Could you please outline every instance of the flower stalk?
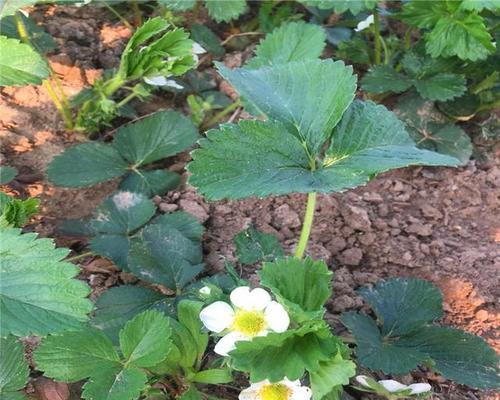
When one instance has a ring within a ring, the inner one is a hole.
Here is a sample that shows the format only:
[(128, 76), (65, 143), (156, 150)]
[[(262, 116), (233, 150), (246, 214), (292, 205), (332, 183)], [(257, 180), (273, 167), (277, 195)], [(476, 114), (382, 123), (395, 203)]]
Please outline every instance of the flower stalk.
[(306, 250), (313, 223), (317, 194), (316, 192), (308, 193), (307, 199), (306, 210), (303, 224), (298, 244), (295, 252), (295, 256), (300, 259), (302, 259)]

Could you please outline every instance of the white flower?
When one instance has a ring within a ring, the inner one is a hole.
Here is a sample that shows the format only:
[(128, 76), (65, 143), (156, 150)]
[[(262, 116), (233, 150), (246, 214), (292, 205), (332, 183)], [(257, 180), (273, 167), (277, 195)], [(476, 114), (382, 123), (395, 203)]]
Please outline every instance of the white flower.
[(165, 86), (172, 87), (178, 89), (183, 89), (183, 86), (178, 84), (175, 80), (170, 79), (166, 79), (166, 77), (162, 76), (158, 76), (154, 77), (150, 77), (152, 78), (145, 77), (144, 80), (147, 84), (154, 86)]
[(249, 340), (257, 336), (266, 336), (270, 331), (280, 333), (286, 331), (290, 322), (288, 314), (280, 304), (272, 300), (268, 292), (260, 288), (251, 290), (246, 285), (233, 290), (230, 295), (231, 305), (222, 301), (215, 302), (203, 309), (200, 313), (200, 318), (205, 327), (209, 330), (216, 333), (223, 333), (223, 337), (219, 340), (214, 349), (215, 353), (225, 356), (231, 351), (235, 349), (235, 342)]
[(199, 289), (199, 293), (205, 295), (210, 295), (211, 293), (211, 289), (207, 286), (205, 286)]
[(301, 386), (300, 380), (291, 381), (286, 378), (279, 382), (271, 383), (267, 380), (251, 384), (251, 386), (241, 392), (239, 396), (239, 400), (308, 400), (312, 397), (312, 392), (310, 388), (305, 386)]
[[(418, 383), (409, 385), (405, 385), (397, 381), (393, 380), (379, 380), (378, 383), (385, 388), (384, 389), (391, 393), (395, 393), (410, 389), (410, 395), (430, 392), (432, 388), (428, 383)], [(358, 383), (365, 387), (372, 389), (376, 391), (376, 388), (371, 387), (368, 381), (368, 376), (360, 375), (355, 378)]]
[(191, 50), (193, 58), (196, 64), (197, 62), (198, 64), (199, 59), (198, 55), (206, 53), (206, 51), (201, 45), (196, 42), (194, 42)]
[(354, 30), (354, 31), (359, 32), (367, 28), (372, 24), (374, 23), (374, 18), (373, 13), (366, 18), (366, 19), (359, 22)]

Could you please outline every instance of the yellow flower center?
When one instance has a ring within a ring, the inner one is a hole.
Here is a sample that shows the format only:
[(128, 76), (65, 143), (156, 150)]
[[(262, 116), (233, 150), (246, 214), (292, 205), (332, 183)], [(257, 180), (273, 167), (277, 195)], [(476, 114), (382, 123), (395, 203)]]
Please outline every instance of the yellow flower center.
[(265, 321), (264, 315), (262, 312), (256, 311), (238, 310), (235, 315), (234, 320), (232, 327), (232, 330), (239, 332), (249, 337), (253, 337), (257, 335), (264, 330), (266, 324)]
[(277, 383), (273, 384), (269, 384), (262, 387), (259, 391), (259, 396), (261, 400), (288, 400), (291, 394), (291, 389), (283, 383)]

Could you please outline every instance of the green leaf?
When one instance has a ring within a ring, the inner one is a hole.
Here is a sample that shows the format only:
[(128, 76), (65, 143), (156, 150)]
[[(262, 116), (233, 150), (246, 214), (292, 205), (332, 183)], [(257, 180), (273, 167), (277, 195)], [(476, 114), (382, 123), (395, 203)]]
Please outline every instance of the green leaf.
[(125, 235), (130, 233), (147, 223), (155, 215), (156, 207), (152, 200), (139, 193), (123, 191), (118, 191), (113, 194), (104, 201), (95, 212), (95, 218), (90, 221), (91, 228), (96, 232), (108, 234), (116, 234)]
[(483, 10), (484, 9), (492, 10), (492, 11), (500, 9), (500, 0), (462, 0), (460, 7), (460, 9), (467, 10), (474, 10), (479, 12)]
[(116, 149), (109, 145), (96, 142), (90, 142), (68, 148), (61, 154), (55, 157), (49, 165), (47, 171), (48, 179), (53, 183), (59, 186), (70, 187), (87, 187), (124, 175), (128, 170), (128, 164), (120, 155)]
[(249, 373), (252, 383), (268, 379), (273, 382), (281, 380), (285, 377), (291, 380), (300, 379), (306, 370), (310, 372), (317, 371), (320, 367), (320, 362), (328, 360), (337, 353), (339, 342), (332, 336), (328, 327), (324, 322), (315, 322), (306, 324), (299, 328), (288, 330), (282, 333), (271, 333), (263, 337), (257, 337), (250, 341), (239, 341), (236, 345), (236, 349), (230, 352), (234, 368)]
[(7, 15), (12, 15), (16, 13), (16, 11), (17, 11), (24, 7), (30, 6), (35, 4), (38, 0), (4, 0), (2, 6), (0, 10), (0, 16), (3, 17)]
[(171, 10), (176, 11), (184, 11), (192, 9), (196, 4), (196, 0), (158, 0), (158, 4), (159, 3)]
[(186, 149), (195, 143), (198, 137), (197, 129), (188, 118), (174, 111), (160, 111), (136, 122), (125, 125), (120, 128), (114, 139), (113, 144), (120, 154), (124, 158), (134, 165), (139, 166), (163, 159), (176, 154)]
[(183, 300), (179, 302), (177, 309), (178, 317), (179, 322), (188, 330), (196, 347), (198, 360), (201, 360), (204, 354), (208, 344), (208, 334), (203, 329), (203, 325), (199, 317), (200, 312), (204, 305), (202, 302), (187, 300)]
[(377, 4), (378, 0), (298, 0), (302, 3), (307, 6), (316, 7), (320, 9), (324, 9), (329, 10), (333, 9), (337, 14), (345, 13), (346, 11), (350, 11), (354, 15), (356, 15), (362, 11), (373, 8)]
[(190, 183), (197, 188), (210, 200), (217, 200), (223, 198), (242, 198), (254, 195), (259, 196), (297, 192), (323, 192), (340, 191), (366, 183), (374, 174), (410, 165), (457, 165), (457, 159), (432, 152), (417, 149), (405, 130), (403, 123), (384, 107), (370, 102), (355, 101), (347, 111), (339, 124), (333, 131), (332, 142), (320, 167), (311, 172), (309, 156), (300, 140), (282, 124), (274, 121), (242, 121), (237, 125), (222, 125), (219, 131), (208, 131), (206, 140), (200, 140), (200, 148), (192, 153), (193, 160), (188, 167), (191, 174)]
[(0, 397), (7, 400), (12, 399), (12, 400), (26, 398), (20, 393), (18, 391), (26, 386), (29, 375), (29, 366), (24, 357), (24, 349), (22, 343), (12, 336), (8, 336), (5, 338), (0, 338)]
[(227, 22), (238, 17), (245, 12), (246, 8), (246, 0), (205, 0), (205, 6), (208, 10), (208, 14), (217, 22)]
[(92, 310), (92, 304), (86, 297), (91, 290), (81, 281), (73, 279), (79, 272), (78, 268), (72, 264), (60, 261), (70, 252), (64, 248), (55, 249), (52, 239), (36, 239), (37, 235), (32, 233), (21, 235), (19, 229), (10, 228), (0, 231), (0, 273), (2, 277), (0, 281), (0, 312), (2, 316), (1, 335), (12, 334), (17, 336), (42, 335), (80, 328), (82, 323), (87, 320), (87, 314)]
[[(38, 25), (30, 18), (22, 13), (18, 13), (17, 15), (24, 27), (30, 42), (36, 50), (42, 53), (46, 53), (56, 48), (57, 45), (55, 41), (42, 27)], [(0, 22), (0, 33), (6, 37), (21, 40), (17, 26), (16, 18), (11, 15), (2, 18)]]
[(367, 41), (360, 37), (354, 37), (353, 39), (349, 40), (342, 41), (338, 44), (338, 48), (336, 53), (336, 57), (343, 60), (350, 61), (354, 63), (363, 64), (370, 64), (373, 53), (373, 49), (369, 45)]
[(38, 207), (40, 202), (38, 199), (30, 198), (23, 200), (17, 199), (2, 192), (0, 192), (0, 226), (9, 227), (22, 227), (34, 215), (38, 212)]
[(415, 83), (415, 87), (419, 94), (426, 99), (444, 101), (460, 96), (466, 91), (466, 83), (464, 77), (453, 73), (441, 73), (433, 76), (426, 80), (417, 80)]
[(313, 393), (313, 400), (320, 400), (334, 390), (337, 386), (348, 385), (349, 383), (349, 379), (355, 375), (356, 371), (356, 365), (350, 360), (343, 359), (339, 353), (333, 359), (326, 361), (320, 363), (320, 368), (316, 371), (312, 372), (310, 375), (311, 388)]
[(16, 168), (8, 166), (0, 166), (0, 185), (4, 185), (8, 183), (14, 179), (17, 176), (18, 172)]
[(138, 399), (142, 391), (146, 386), (147, 376), (144, 371), (134, 368), (114, 368), (116, 369), (102, 371), (102, 374), (97, 374), (93, 377), (85, 384), (83, 389), (82, 398), (88, 400), (98, 400), (102, 399), (109, 400), (133, 400)]
[(211, 29), (203, 25), (197, 24), (193, 24), (191, 27), (191, 36), (195, 42), (199, 43), (206, 51), (212, 54), (217, 57), (222, 57), (225, 53), (224, 47), (220, 44), (220, 40)]
[(273, 294), (288, 310), (296, 321), (301, 322), (305, 320), (322, 317), (324, 312), (323, 307), (325, 303), (331, 295), (331, 280), (332, 274), (328, 269), (327, 265), (322, 261), (313, 261), (310, 257), (303, 260), (293, 257), (277, 260), (273, 262), (265, 263), (258, 274), (261, 280), (261, 284), (270, 289)]
[(128, 270), (140, 278), (146, 281), (163, 285), (174, 290), (180, 290), (203, 270), (202, 252), (199, 233), (202, 229), (201, 225), (192, 215), (185, 213), (174, 213), (159, 217), (154, 222), (149, 224), (134, 236), (131, 241), (128, 262)]
[(218, 369), (210, 369), (201, 371), (196, 373), (192, 379), (193, 382), (205, 384), (219, 384), (230, 383), (233, 381), (233, 377), (229, 368), (222, 368)]
[(362, 290), (361, 294), (373, 307), (381, 324), (380, 329), (371, 318), (354, 312), (343, 314), (341, 320), (355, 336), (357, 347), (356, 352), (359, 362), (364, 366), (373, 370), (380, 370), (387, 374), (405, 374), (420, 365), (428, 365), (441, 374), (460, 383), (480, 388), (500, 387), (500, 380), (497, 373), (497, 356), (483, 339), (455, 329), (428, 325), (442, 315), (440, 292), (427, 282), (414, 279), (400, 279), (396, 278), (377, 284), (372, 290)]
[(330, 135), (333, 128), (340, 120), (344, 112), (354, 97), (356, 86), (356, 78), (352, 73), (352, 68), (344, 65), (342, 61), (322, 60), (311, 60), (285, 63), (272, 68), (266, 67), (251, 70), (245, 69), (229, 70), (221, 64), (217, 64), (220, 74), (231, 83), (240, 94), (254, 107), (269, 118), (282, 122), (292, 134), (296, 136), (308, 149), (311, 155), (317, 155)]
[(272, 261), (279, 257), (284, 256), (284, 252), (280, 244), (278, 239), (275, 235), (262, 232), (259, 231), (252, 226), (251, 226), (234, 237), (234, 241), (236, 248), (236, 253), (239, 263), (246, 265), (250, 265), (262, 261)]
[(101, 332), (95, 329), (87, 328), (80, 331), (72, 332), (67, 332), (61, 335), (54, 336), (54, 335), (44, 338), (41, 344), (35, 352), (34, 357), (37, 367), (47, 376), (63, 382), (75, 382), (90, 377), (98, 376), (107, 371), (113, 371), (120, 367), (120, 359), (110, 340)]
[(411, 137), (416, 141), (419, 148), (427, 149), (451, 156), (459, 160), (461, 165), (467, 164), (471, 155), (473, 148), (470, 138), (459, 126), (453, 125), (449, 119), (437, 110), (432, 102), (426, 101), (419, 96), (411, 92), (401, 98), (394, 111), (406, 124)]
[(392, 67), (385, 65), (377, 65), (372, 68), (363, 78), (361, 81), (362, 88), (367, 91), (373, 93), (382, 93), (390, 91), (393, 92), (400, 93), (407, 90), (412, 86), (412, 80), (406, 76), (395, 71)]
[(164, 360), (167, 356), (171, 345), (171, 330), (168, 320), (161, 312), (150, 310), (141, 313), (125, 324), (119, 335), (120, 343), (120, 347), (126, 360), (126, 366), (145, 367), (152, 367)]
[(387, 335), (398, 336), (412, 331), (430, 322), (432, 322), (442, 317), (443, 312), (442, 307), (442, 297), (440, 291), (434, 286), (427, 281), (416, 279), (394, 279), (380, 282), (370, 289), (363, 289), (359, 291), (361, 295), (373, 308), (379, 320), (383, 321), (382, 334)]
[(285, 23), (271, 33), (267, 35), (265, 39), (260, 42), (255, 51), (255, 56), (245, 65), (249, 68), (259, 68), (263, 66), (272, 66), (286, 63), (292, 61), (298, 61), (315, 60), (319, 58), (325, 46), (326, 35), (324, 30), (320, 26), (306, 23), (301, 21), (295, 22)]
[(0, 36), (0, 86), (23, 86), (29, 84), (40, 84), (42, 80), (48, 77), (49, 73), (47, 62), (32, 48), (28, 45), (23, 43), (16, 39), (11, 39), (4, 36)]
[(118, 343), (118, 333), (125, 323), (141, 312), (152, 309), (160, 311), (167, 315), (173, 315), (175, 312), (170, 299), (158, 292), (141, 286), (123, 285), (125, 286), (113, 287), (105, 291), (96, 301), (94, 316), (91, 320), (91, 324), (95, 327), (101, 330), (114, 342)]
[(121, 269), (126, 270), (127, 266), (127, 260), (130, 242), (130, 238), (127, 236), (119, 234), (98, 234), (90, 240), (90, 248), (93, 253), (110, 259), (114, 263)]
[(180, 176), (176, 173), (166, 170), (154, 170), (148, 171), (139, 169), (139, 170), (130, 172), (121, 183), (119, 187), (120, 190), (141, 193), (149, 197), (165, 194), (167, 191), (175, 189), (180, 184)]

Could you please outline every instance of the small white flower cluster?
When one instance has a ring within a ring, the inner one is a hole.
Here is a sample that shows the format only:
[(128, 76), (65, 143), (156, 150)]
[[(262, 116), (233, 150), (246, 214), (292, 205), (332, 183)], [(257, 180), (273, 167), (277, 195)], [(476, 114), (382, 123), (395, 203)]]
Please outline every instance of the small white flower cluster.
[(372, 389), (376, 393), (383, 394), (385, 393), (380, 393), (380, 386), (385, 391), (396, 395), (400, 393), (406, 397), (414, 395), (422, 395), (426, 393), (430, 393), (432, 387), (427, 383), (418, 383), (406, 385), (394, 380), (382, 380), (376, 381), (364, 375), (360, 375), (355, 378), (357, 382), (367, 389)]
[[(216, 301), (200, 311), (200, 319), (207, 329), (222, 336), (213, 350), (219, 355), (228, 356), (231, 351), (235, 349), (237, 341), (248, 341), (258, 336), (265, 336), (270, 332), (284, 333), (288, 328), (290, 323), (288, 314), (281, 304), (273, 300), (268, 292), (261, 288), (256, 288), (252, 290), (246, 285), (233, 290), (230, 295), (230, 304), (222, 301)], [(239, 400), (309, 400), (312, 395), (311, 389), (301, 385), (300, 380), (290, 381), (285, 377), (282, 381), (272, 383), (267, 380), (253, 383), (239, 394)], [(204, 294), (209, 294), (202, 288)]]

